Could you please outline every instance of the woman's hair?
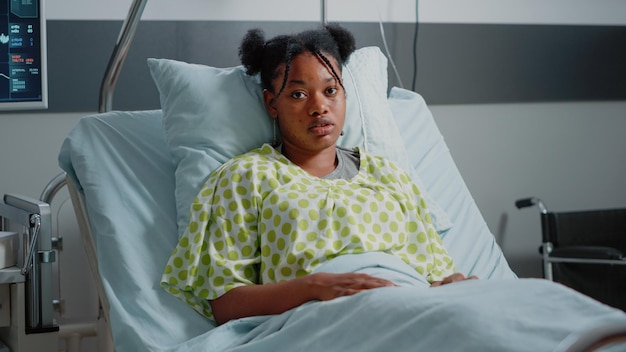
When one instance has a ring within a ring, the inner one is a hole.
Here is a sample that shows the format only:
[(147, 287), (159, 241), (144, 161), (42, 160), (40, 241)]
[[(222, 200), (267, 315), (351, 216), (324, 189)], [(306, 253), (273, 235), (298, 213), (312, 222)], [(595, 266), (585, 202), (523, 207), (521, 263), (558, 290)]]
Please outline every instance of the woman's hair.
[(327, 66), (337, 81), (343, 86), (342, 81), (326, 55), (333, 57), (339, 65), (339, 70), (355, 49), (355, 41), (353, 35), (347, 30), (337, 24), (329, 24), (318, 29), (305, 31), (297, 34), (287, 35), (280, 35), (266, 41), (263, 30), (253, 29), (248, 31), (242, 41), (239, 51), (239, 57), (248, 75), (254, 75), (260, 73), (262, 87), (274, 93), (272, 82), (280, 73), (278, 69), (280, 65), (285, 64), (284, 78), (280, 89), (277, 95), (281, 94), (286, 84), (292, 60), (299, 55), (305, 52), (309, 52), (319, 57)]

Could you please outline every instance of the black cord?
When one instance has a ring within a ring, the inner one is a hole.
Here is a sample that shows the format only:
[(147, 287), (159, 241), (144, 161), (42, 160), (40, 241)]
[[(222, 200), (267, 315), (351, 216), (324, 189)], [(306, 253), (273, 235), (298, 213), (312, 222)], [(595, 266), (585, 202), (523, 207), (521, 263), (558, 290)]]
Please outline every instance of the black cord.
[(418, 67), (417, 56), (417, 43), (419, 26), (418, 19), (418, 0), (416, 0), (415, 9), (415, 23), (413, 43), (413, 66), (414, 68), (412, 84), (412, 90), (415, 91), (416, 89), (416, 84)]

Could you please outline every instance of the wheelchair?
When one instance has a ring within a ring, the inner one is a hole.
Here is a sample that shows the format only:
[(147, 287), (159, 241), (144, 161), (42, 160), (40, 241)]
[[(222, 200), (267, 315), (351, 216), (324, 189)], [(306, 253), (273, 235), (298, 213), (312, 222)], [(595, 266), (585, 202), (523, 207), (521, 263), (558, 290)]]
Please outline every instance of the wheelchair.
[(626, 311), (626, 208), (559, 212), (548, 211), (541, 199), (533, 197), (516, 200), (515, 204), (518, 209), (534, 206), (538, 207), (541, 219), (542, 243), (539, 249), (542, 259), (543, 275), (545, 279), (561, 283), (586, 295), (606, 304)]

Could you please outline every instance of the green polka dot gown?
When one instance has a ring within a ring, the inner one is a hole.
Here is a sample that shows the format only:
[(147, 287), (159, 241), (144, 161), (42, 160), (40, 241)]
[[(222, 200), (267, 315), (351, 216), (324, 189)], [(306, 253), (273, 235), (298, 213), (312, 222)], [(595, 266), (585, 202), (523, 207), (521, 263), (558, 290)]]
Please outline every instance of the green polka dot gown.
[(418, 188), (412, 183), (408, 174), (389, 161), (361, 152), (359, 173), (351, 179), (323, 179), (312, 176), (291, 162), (268, 144), (260, 148), (232, 159), (213, 172), (191, 205), (189, 226), (168, 261), (161, 282), (164, 289), (183, 300), (209, 319), (213, 319), (208, 300), (215, 299), (236, 286), (284, 281), (308, 274), (323, 263), (343, 254), (354, 254), (372, 251), (380, 251), (396, 255), (431, 282), (454, 273), (454, 266), (431, 222), (430, 214)]

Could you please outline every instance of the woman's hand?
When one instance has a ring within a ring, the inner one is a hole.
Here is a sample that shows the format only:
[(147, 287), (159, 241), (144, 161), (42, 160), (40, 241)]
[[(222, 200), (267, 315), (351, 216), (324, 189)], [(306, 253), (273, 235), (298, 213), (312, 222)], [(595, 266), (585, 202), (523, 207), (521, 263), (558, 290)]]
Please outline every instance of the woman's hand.
[(363, 291), (376, 288), (397, 286), (390, 281), (365, 274), (357, 273), (342, 273), (338, 274), (324, 273), (316, 273), (306, 277), (307, 283), (309, 287), (309, 292), (314, 293), (312, 299), (324, 301), (344, 296), (352, 295)]
[(455, 273), (451, 275), (444, 278), (443, 280), (439, 281), (434, 281), (431, 285), (431, 287), (435, 287), (444, 285), (460, 281), (471, 280), (478, 279), (478, 277), (474, 275), (467, 277), (464, 274), (460, 273)]
[(243, 286), (236, 287), (215, 300), (210, 301), (214, 317), (218, 324), (222, 324), (230, 320), (244, 317), (262, 315), (279, 314), (309, 301), (316, 300), (322, 301), (355, 294), (362, 291), (382, 287), (395, 286), (392, 282), (365, 274), (349, 273), (336, 274), (324, 273), (317, 273), (278, 283)]

